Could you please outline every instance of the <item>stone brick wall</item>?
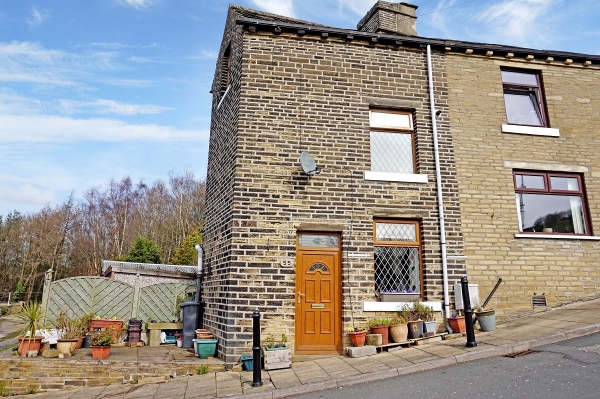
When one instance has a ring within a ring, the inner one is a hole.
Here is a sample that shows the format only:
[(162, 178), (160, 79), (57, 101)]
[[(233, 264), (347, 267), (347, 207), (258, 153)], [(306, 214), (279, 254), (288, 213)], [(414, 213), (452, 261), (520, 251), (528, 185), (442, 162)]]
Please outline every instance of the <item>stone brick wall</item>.
[[(282, 260), (295, 260), (297, 230), (305, 228), (341, 231), (343, 243), (342, 270), (344, 327), (348, 326), (353, 315), (358, 322), (364, 321), (362, 300), (375, 300), (372, 225), (374, 217), (420, 219), (422, 227), (425, 296), (427, 300), (441, 300), (443, 294), (432, 135), (428, 96), (426, 55), (423, 50), (370, 45), (360, 41), (346, 42), (340, 39), (263, 32), (259, 26), (257, 33), (244, 31), (237, 131), (223, 129), (227, 124), (214, 109), (207, 189), (207, 243), (213, 246), (227, 236), (230, 250), (207, 253), (212, 288), (207, 300), (219, 305), (219, 315), (208, 302), (209, 328), (219, 318), (225, 346), (221, 354), (229, 364), (251, 347), (251, 314), (256, 308), (261, 312), (263, 333), (286, 334), (293, 347), (294, 340), (295, 288), (295, 267), (283, 267)], [(414, 111), (418, 172), (428, 175), (430, 181), (426, 184), (365, 181), (362, 172), (370, 170), (369, 106), (385, 107)], [(444, 111), (438, 125), (447, 222), (448, 253), (462, 255), (463, 248), (452, 141), (449, 133), (446, 79), (443, 55), (433, 54), (437, 109)], [(302, 151), (308, 151), (324, 169), (322, 173), (310, 178), (302, 174), (298, 158)], [(463, 260), (449, 260), (451, 282), (464, 275)], [(227, 190), (216, 191), (217, 179), (224, 188), (222, 170), (226, 165), (236, 178), (227, 177)], [(216, 235), (218, 223), (225, 227), (224, 216), (230, 217), (227, 231)], [(368, 257), (348, 257), (348, 253), (363, 253)], [(222, 136), (225, 131), (236, 138)], [(230, 158), (233, 154), (235, 158), (235, 168)]]
[[(212, 88), (213, 98), (206, 195), (206, 221), (204, 229), (204, 272), (203, 299), (207, 304), (204, 315), (204, 327), (210, 329), (220, 339), (218, 351), (223, 357), (223, 344), (234, 335), (231, 329), (232, 319), (240, 316), (232, 313), (235, 309), (228, 301), (229, 287), (238, 283), (231, 278), (230, 264), (232, 260), (233, 218), (233, 207), (238, 139), (238, 111), (240, 95), (242, 40), (241, 27), (235, 25), (234, 16), (230, 10), (227, 20)], [(221, 58), (230, 45), (230, 86), (227, 92), (222, 95), (221, 84)]]
[[(531, 296), (545, 294), (549, 305), (553, 306), (597, 296), (596, 286), (600, 276), (596, 261), (600, 256), (600, 242), (572, 239), (515, 238), (514, 234), (519, 232), (511, 162), (525, 162), (537, 170), (554, 170), (558, 167), (566, 170), (588, 168), (584, 174), (592, 231), (597, 233), (600, 228), (600, 175), (597, 167), (600, 163), (600, 142), (598, 138), (600, 91), (600, 70), (597, 66), (565, 65), (557, 62), (549, 63), (539, 60), (511, 59), (449, 53), (446, 61), (449, 96), (451, 130), (455, 141), (455, 156), (460, 195), (462, 223), (470, 282), (479, 283), (482, 300), (489, 293), (499, 275), (504, 281), (494, 297), (501, 315), (510, 316), (532, 311)], [(501, 124), (507, 123), (500, 72), (500, 66), (541, 70), (551, 128), (560, 128), (560, 137), (546, 137), (501, 133)]]
[[(82, 361), (58, 359), (40, 359), (30, 360), (17, 359), (13, 360), (0, 360), (0, 386), (4, 386), (5, 396), (75, 388), (102, 386), (117, 383), (141, 381), (153, 377), (161, 377), (167, 380), (172, 377), (189, 375), (197, 373), (198, 363), (152, 363), (142, 364), (135, 362), (103, 361)], [(210, 365), (209, 371), (223, 371), (223, 365)]]

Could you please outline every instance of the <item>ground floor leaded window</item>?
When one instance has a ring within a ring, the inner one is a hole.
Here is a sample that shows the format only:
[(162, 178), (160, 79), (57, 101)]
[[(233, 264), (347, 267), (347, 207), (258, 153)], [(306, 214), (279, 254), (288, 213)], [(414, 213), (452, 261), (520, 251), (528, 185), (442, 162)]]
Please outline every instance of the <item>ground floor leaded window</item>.
[(375, 220), (374, 226), (375, 282), (375, 290), (380, 293), (421, 293), (421, 246), (419, 221), (411, 221)]

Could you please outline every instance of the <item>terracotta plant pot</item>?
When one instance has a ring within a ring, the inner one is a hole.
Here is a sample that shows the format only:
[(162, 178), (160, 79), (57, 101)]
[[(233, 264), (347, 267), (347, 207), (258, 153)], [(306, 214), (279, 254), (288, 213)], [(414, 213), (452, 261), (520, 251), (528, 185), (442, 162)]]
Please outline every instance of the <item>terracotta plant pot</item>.
[(18, 351), (20, 357), (26, 357), (28, 351), (34, 350), (39, 352), (43, 338), (42, 336), (37, 336), (30, 339), (27, 337), (19, 337), (18, 340), (19, 340)]
[(109, 357), (110, 351), (111, 346), (93, 346), (91, 347), (92, 357), (94, 359), (105, 359)]
[(77, 341), (77, 343), (75, 347), (75, 349), (81, 349), (83, 345), (83, 343), (85, 336), (81, 336)]
[(389, 333), (393, 341), (397, 343), (404, 342), (406, 342), (408, 338), (408, 326), (405, 324), (400, 324), (398, 325), (390, 326), (389, 331)]
[(361, 331), (359, 332), (349, 332), (348, 335), (350, 336), (353, 346), (357, 347), (361, 347), (364, 346), (365, 341), (366, 337), (366, 331)]
[(456, 317), (451, 317), (447, 319), (450, 325), (450, 327), (453, 331), (455, 333), (461, 333), (466, 332), (466, 326), (465, 317), (463, 316), (460, 316)]
[(381, 334), (382, 338), (382, 345), (386, 345), (389, 344), (389, 326), (378, 326), (374, 327), (370, 327), (372, 335), (373, 334)]

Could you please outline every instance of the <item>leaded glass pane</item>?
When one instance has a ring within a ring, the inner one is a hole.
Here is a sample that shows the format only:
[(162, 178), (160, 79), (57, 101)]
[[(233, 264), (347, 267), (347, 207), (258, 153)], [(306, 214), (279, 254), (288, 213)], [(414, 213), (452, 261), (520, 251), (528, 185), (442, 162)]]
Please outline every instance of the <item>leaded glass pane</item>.
[(382, 132), (370, 132), (371, 161), (371, 171), (376, 172), (396, 173), (405, 174), (414, 174), (414, 168), (413, 153), (412, 134)]
[(417, 242), (417, 233), (416, 224), (385, 223), (377, 222), (376, 225), (376, 234), (375, 241), (400, 241)]
[(420, 260), (418, 248), (396, 247), (374, 247), (375, 259), (375, 287), (378, 292), (400, 293), (404, 292), (408, 293), (412, 292), (416, 293), (420, 293)]
[(330, 235), (303, 234), (300, 234), (299, 239), (299, 245), (307, 247), (319, 247), (338, 248), (339, 244), (338, 236)]

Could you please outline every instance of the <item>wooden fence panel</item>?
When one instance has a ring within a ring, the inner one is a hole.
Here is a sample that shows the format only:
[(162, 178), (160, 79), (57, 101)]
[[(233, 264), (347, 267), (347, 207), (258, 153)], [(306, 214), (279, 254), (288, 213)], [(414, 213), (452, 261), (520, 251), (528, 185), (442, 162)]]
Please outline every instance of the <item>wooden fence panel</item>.
[(179, 320), (179, 309), (176, 309), (177, 297), (185, 295), (186, 290), (194, 286), (186, 283), (160, 283), (141, 288), (138, 311), (138, 318), (146, 322), (150, 320), (167, 321)]
[(85, 314), (91, 313), (102, 318), (115, 318), (128, 321), (132, 312), (134, 287), (122, 282), (102, 277), (74, 277), (51, 282), (47, 308), (47, 320), (54, 320), (61, 311), (65, 310), (72, 317), (80, 317)]
[[(48, 289), (47, 302), (42, 304), (46, 311), (46, 320), (51, 323), (58, 316), (61, 311), (66, 311), (70, 317), (79, 317), (91, 313), (102, 318), (114, 318), (126, 321), (134, 316), (145, 322), (151, 320), (166, 321), (179, 320), (179, 315), (175, 308), (178, 296), (183, 296), (185, 292), (195, 286), (185, 283), (159, 283), (145, 287), (133, 286), (116, 280), (103, 277), (74, 277), (51, 282)], [(140, 290), (137, 296), (135, 290)]]

